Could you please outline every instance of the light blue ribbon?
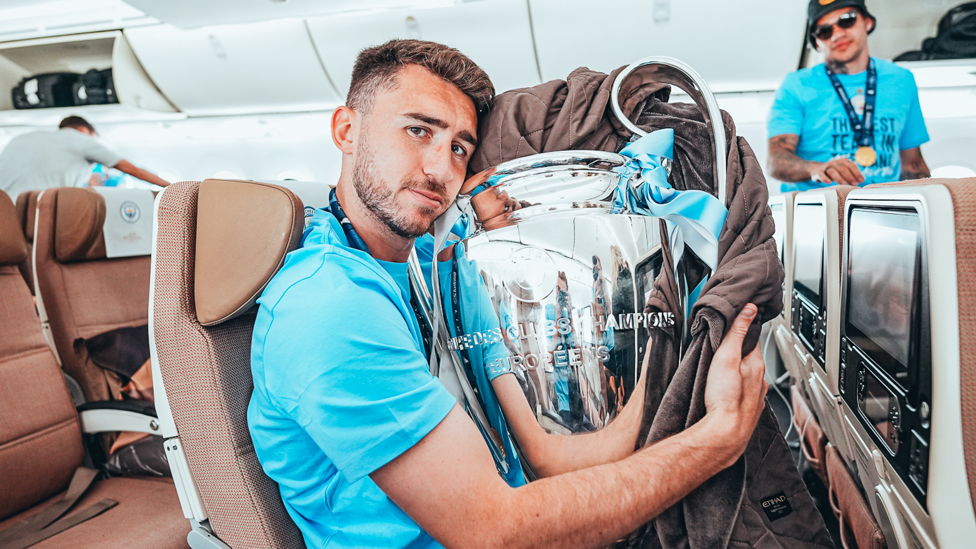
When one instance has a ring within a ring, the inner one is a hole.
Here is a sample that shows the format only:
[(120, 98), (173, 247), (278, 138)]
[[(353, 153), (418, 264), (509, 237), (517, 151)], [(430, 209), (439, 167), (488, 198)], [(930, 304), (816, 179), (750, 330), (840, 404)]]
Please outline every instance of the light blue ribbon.
[[(715, 272), (718, 264), (718, 239), (727, 216), (727, 209), (716, 197), (706, 192), (694, 190), (679, 191), (672, 188), (667, 181), (668, 173), (662, 159), (673, 160), (674, 131), (670, 129), (661, 129), (644, 136), (626, 146), (619, 154), (629, 159), (625, 164), (615, 169), (621, 176), (612, 199), (612, 213), (620, 213), (626, 210), (637, 214), (663, 218), (675, 224), (682, 232), (683, 241)], [(681, 250), (673, 250), (676, 262)]]

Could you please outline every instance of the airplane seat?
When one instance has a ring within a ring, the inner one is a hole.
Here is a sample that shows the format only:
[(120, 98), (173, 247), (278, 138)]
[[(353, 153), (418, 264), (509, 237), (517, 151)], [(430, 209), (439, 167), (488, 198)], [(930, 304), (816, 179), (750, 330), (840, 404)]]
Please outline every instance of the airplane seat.
[(886, 549), (887, 545), (883, 532), (875, 520), (858, 487), (847, 468), (842, 457), (835, 447), (829, 445), (826, 450), (826, 468), (831, 479), (828, 493), (832, 509), (839, 523), (842, 546), (846, 549)]
[(16, 208), (22, 231), (26, 239), (28, 250), (28, 258), (20, 264), (19, 268), (32, 294), (34, 294), (34, 288), (33, 265), (32, 261), (33, 251), (34, 230), (37, 198), (41, 191), (26, 191), (18, 195), (16, 199)]
[(976, 271), (976, 178), (964, 179), (934, 179), (868, 186), (848, 195), (845, 211), (847, 232), (843, 258), (841, 336), (839, 379), (843, 417), (852, 443), (854, 470), (890, 547), (954, 547), (976, 538), (976, 315), (976, 285), (971, 274)]
[(800, 372), (802, 394), (806, 400), (825, 436), (847, 460), (849, 454), (849, 444), (846, 430), (843, 426), (836, 379), (838, 367), (839, 344), (840, 290), (844, 202), (854, 187), (832, 186), (797, 194), (794, 198), (793, 225), (791, 308), (792, 354)]
[(148, 357), (148, 340), (147, 336), (151, 237), (152, 194), (150, 190), (111, 188), (60, 188), (45, 190), (38, 199), (36, 231), (34, 245), (34, 265), (38, 306), (47, 335), (67, 374), (79, 383), (86, 399), (97, 401), (120, 399), (124, 377), (133, 375), (131, 363), (142, 356)]
[[(142, 420), (147, 423), (156, 419), (111, 409), (116, 419), (106, 418), (103, 410), (93, 406), (79, 416), (58, 364), (42, 333), (41, 324), (28, 288), (17, 267), (27, 256), (27, 245), (12, 202), (0, 190), (0, 268), (0, 373), (0, 546), (9, 549), (31, 546), (38, 549), (149, 546), (174, 549), (186, 546), (186, 524), (179, 512), (178, 498), (172, 483), (162, 479), (116, 478), (96, 481), (83, 491), (73, 506), (67, 507), (66, 491), (83, 462), (82, 433), (98, 431), (120, 418)], [(93, 512), (93, 517), (67, 529), (60, 529)], [(63, 520), (59, 520), (58, 511), (63, 511)]]
[(276, 483), (266, 476), (257, 458), (249, 434), (246, 415), (252, 389), (250, 349), (255, 312), (254, 303), (283, 262), (287, 253), (298, 246), (304, 226), (304, 204), (293, 192), (276, 185), (250, 181), (210, 180), (178, 183), (165, 189), (156, 200), (150, 336), (152, 343), (157, 403), (167, 454), (184, 506), (184, 513), (192, 524), (191, 543), (196, 547), (304, 547), (303, 537), (284, 509)]
[[(800, 367), (797, 363), (793, 345), (791, 330), (791, 309), (792, 277), (788, 276), (784, 278), (784, 306), (780, 315), (771, 321), (770, 335), (775, 343), (784, 366), (791, 379), (791, 385), (802, 377)], [(774, 236), (776, 240), (780, 259), (784, 267), (784, 272), (792, 274), (792, 239), (793, 205), (796, 192), (790, 192), (770, 197), (769, 204), (776, 226)]]

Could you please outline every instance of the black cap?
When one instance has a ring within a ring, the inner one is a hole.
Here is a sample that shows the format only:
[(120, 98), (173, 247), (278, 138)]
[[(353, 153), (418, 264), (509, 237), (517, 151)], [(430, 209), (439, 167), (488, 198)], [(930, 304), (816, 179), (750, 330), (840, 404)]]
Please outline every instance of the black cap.
[[(808, 39), (811, 45), (816, 49), (816, 39), (813, 35), (814, 28), (818, 20), (825, 15), (836, 10), (851, 7), (857, 8), (864, 16), (876, 22), (876, 19), (870, 14), (866, 8), (864, 0), (811, 0), (808, 6)], [(876, 23), (871, 28), (867, 33), (873, 32)]]

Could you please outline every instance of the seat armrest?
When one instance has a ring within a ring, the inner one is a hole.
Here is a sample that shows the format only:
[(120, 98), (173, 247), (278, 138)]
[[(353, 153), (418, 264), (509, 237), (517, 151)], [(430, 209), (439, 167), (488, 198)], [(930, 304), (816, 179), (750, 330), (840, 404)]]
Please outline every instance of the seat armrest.
[(139, 432), (156, 435), (160, 434), (160, 428), (154, 405), (149, 402), (133, 400), (123, 400), (121, 401), (106, 401), (88, 402), (78, 407), (82, 431), (89, 434), (93, 433), (123, 431)]

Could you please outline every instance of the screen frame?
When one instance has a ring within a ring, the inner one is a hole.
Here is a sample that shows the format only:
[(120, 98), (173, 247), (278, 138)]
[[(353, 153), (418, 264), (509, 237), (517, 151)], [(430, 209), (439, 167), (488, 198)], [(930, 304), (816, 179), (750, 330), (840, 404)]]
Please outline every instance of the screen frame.
[[(853, 414), (852, 420), (863, 428), (868, 441), (878, 448), (899, 479), (923, 509), (928, 509), (927, 502), (932, 480), (933, 423), (930, 418), (922, 418), (920, 404), (924, 402), (933, 406), (933, 345), (930, 264), (933, 257), (939, 257), (940, 244), (933, 242), (933, 235), (939, 234), (944, 220), (930, 215), (930, 195), (911, 188), (900, 191), (896, 186), (887, 193), (851, 195), (844, 204), (845, 220), (843, 231), (843, 266), (841, 272), (840, 365), (836, 375), (844, 380), (844, 385), (839, 386), (847, 413)], [(920, 285), (920, 310), (912, 323), (918, 319), (918, 330), (913, 337), (913, 345), (917, 342), (915, 362), (910, 365), (907, 383), (909, 391), (903, 392), (880, 366), (857, 345), (849, 339), (847, 318), (849, 286), (849, 238), (851, 209), (860, 207), (872, 207), (887, 210), (912, 210), (919, 215), (920, 243), (922, 247), (921, 262), (921, 276), (915, 282)], [(858, 371), (861, 367), (871, 370), (882, 383), (898, 395), (901, 413), (900, 423), (902, 443), (894, 456), (872, 427), (858, 412)], [(912, 441), (917, 438), (921, 441), (929, 461), (923, 486), (916, 483), (910, 476)], [(951, 204), (947, 215), (952, 216)]]
[[(891, 383), (902, 391), (907, 392), (918, 385), (919, 359), (923, 347), (921, 329), (926, 320), (922, 318), (922, 312), (927, 310), (927, 293), (927, 268), (923, 242), (926, 237), (925, 230), (925, 218), (919, 208), (892, 205), (887, 207), (880, 207), (863, 204), (852, 204), (848, 211), (845, 227), (845, 265), (846, 275), (843, 285), (844, 295), (842, 324), (846, 337), (854, 344), (869, 358), (880, 367), (880, 372)], [(909, 343), (907, 364), (903, 364), (889, 352), (883, 348), (850, 321), (851, 304), (851, 276), (852, 254), (850, 249), (851, 235), (851, 221), (855, 210), (865, 210), (894, 215), (914, 215), (918, 220), (918, 229), (916, 247), (915, 268), (910, 309), (909, 330)], [(900, 367), (908, 373), (902, 382), (892, 373)], [(926, 302), (923, 310), (923, 297)]]
[[(823, 310), (826, 299), (826, 256), (828, 232), (826, 213), (826, 205), (822, 201), (808, 202), (795, 201), (793, 209), (792, 244), (791, 250), (792, 272), (790, 276), (793, 292), (797, 294), (812, 306), (818, 314)], [(797, 209), (801, 207), (819, 207), (823, 215), (823, 238), (821, 249), (819, 285), (817, 295), (813, 295), (813, 290), (805, 285), (802, 281), (798, 281), (796, 275), (798, 246), (796, 241), (799, 227), (797, 225)]]

